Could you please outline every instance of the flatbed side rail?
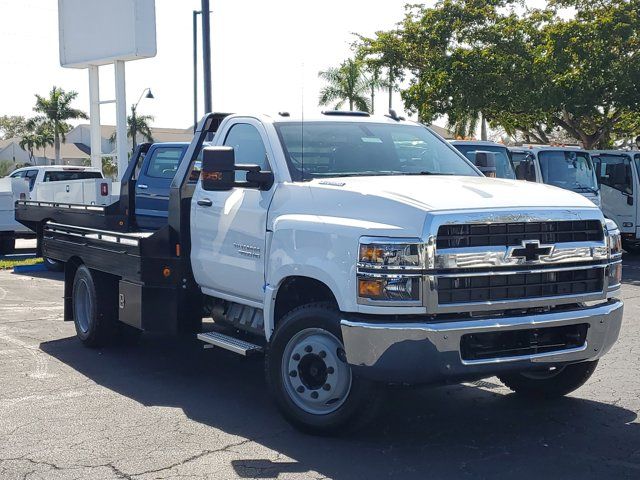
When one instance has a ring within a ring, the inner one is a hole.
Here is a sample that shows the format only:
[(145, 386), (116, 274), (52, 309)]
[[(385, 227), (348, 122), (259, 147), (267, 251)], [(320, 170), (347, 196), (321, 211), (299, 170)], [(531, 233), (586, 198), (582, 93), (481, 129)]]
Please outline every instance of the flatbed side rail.
[(18, 205), (57, 208), (72, 210), (82, 210), (96, 212), (105, 212), (105, 206), (99, 205), (75, 204), (68, 203), (50, 202), (45, 201), (23, 200), (19, 200), (15, 203)]
[(84, 238), (92, 240), (98, 240), (115, 244), (119, 244), (131, 246), (139, 246), (140, 240), (151, 236), (154, 232), (125, 233), (68, 225), (61, 224), (53, 222), (47, 222), (44, 228), (44, 233), (60, 234)]

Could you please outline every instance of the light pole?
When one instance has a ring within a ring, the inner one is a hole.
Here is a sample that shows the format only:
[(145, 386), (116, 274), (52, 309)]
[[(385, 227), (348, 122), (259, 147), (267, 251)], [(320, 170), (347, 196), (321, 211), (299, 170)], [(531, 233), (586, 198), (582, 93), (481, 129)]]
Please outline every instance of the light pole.
[(201, 14), (201, 11), (194, 10), (193, 13), (193, 97), (194, 101), (193, 122), (193, 130), (195, 134), (198, 121), (198, 96), (197, 91), (198, 87), (197, 74), (197, 50), (198, 44), (197, 35), (198, 31), (197, 24), (197, 16)]
[(132, 152), (135, 151), (137, 144), (136, 138), (137, 136), (137, 125), (136, 110), (140, 101), (144, 98), (152, 99), (155, 98), (151, 91), (149, 87), (146, 87), (142, 92), (137, 102), (131, 106), (131, 110), (132, 114), (131, 116), (132, 124), (131, 129), (132, 127)]

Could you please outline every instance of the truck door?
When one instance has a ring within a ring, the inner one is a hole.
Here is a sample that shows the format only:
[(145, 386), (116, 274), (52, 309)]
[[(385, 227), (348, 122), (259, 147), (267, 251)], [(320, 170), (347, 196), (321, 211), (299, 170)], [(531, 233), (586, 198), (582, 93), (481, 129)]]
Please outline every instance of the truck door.
[[(199, 182), (192, 199), (191, 224), (192, 247), (191, 256), (192, 267), (196, 279), (205, 294), (229, 296), (261, 303), (264, 297), (266, 228), (268, 209), (275, 189), (275, 185), (268, 191), (261, 191), (257, 189), (236, 187), (229, 191), (217, 192), (203, 191)], [(264, 170), (271, 170), (270, 161), (273, 156), (264, 127), (259, 122), (252, 119), (241, 119), (222, 133), (220, 144), (234, 147), (236, 164), (257, 164)], [(236, 172), (236, 181), (246, 180), (246, 172)]]
[(143, 162), (136, 184), (135, 212), (137, 225), (141, 228), (147, 230), (156, 230), (167, 224), (170, 185), (181, 159), (187, 147), (186, 145), (165, 145), (151, 148)]
[(637, 199), (637, 188), (634, 188), (633, 173), (630, 158), (626, 155), (600, 153), (597, 158), (597, 174), (601, 190), (602, 209), (605, 216), (615, 221), (622, 232), (635, 234)]

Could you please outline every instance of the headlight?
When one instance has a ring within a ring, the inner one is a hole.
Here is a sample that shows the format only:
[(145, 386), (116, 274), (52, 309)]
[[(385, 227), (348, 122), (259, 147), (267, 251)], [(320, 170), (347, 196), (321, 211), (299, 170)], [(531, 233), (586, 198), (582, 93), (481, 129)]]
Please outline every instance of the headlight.
[(422, 244), (413, 242), (398, 240), (388, 240), (373, 238), (362, 238), (359, 248), (357, 290), (359, 303), (364, 303), (391, 302), (416, 305), (421, 305), (422, 272), (423, 266), (422, 253)]
[(361, 243), (359, 253), (359, 262), (361, 266), (366, 267), (378, 268), (411, 267), (421, 267), (420, 263), (419, 244), (397, 243)]
[(610, 258), (622, 255), (622, 243), (621, 234), (615, 222), (607, 218), (605, 221), (607, 232), (609, 254)]

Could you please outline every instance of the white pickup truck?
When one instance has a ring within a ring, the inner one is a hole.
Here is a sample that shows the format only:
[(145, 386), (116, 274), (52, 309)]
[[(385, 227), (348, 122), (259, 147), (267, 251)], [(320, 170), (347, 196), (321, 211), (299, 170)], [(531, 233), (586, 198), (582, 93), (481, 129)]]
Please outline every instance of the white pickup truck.
[[(15, 238), (31, 238), (35, 233), (15, 221), (14, 205), (16, 200), (21, 199), (53, 203), (107, 205), (113, 201), (111, 181), (103, 178), (102, 172), (98, 168), (69, 166), (31, 166), (17, 169), (0, 182), (0, 254), (11, 253), (15, 247)], [(58, 265), (53, 262), (45, 262), (46, 265), (57, 269)]]
[[(582, 386), (617, 339), (622, 321), (620, 232), (593, 203), (577, 193), (542, 184), (485, 178), (467, 159), (426, 127), (392, 116), (378, 118), (355, 112), (329, 112), (303, 121), (287, 115), (205, 115), (176, 172), (171, 188), (168, 224), (154, 232), (140, 231), (132, 220), (136, 161), (132, 160), (122, 184), (120, 203), (97, 211), (71, 213), (19, 201), (16, 214), (19, 221), (42, 232), (40, 245), (46, 255), (65, 263), (65, 320), (74, 321), (78, 337), (87, 346), (103, 345), (125, 331), (194, 332), (202, 341), (243, 355), (264, 354), (267, 382), (284, 417), (301, 429), (317, 433), (337, 432), (366, 420), (382, 401), (382, 386), (389, 384), (414, 385), (479, 379), (496, 375), (517, 394), (541, 397), (562, 396)], [(212, 147), (201, 148), (206, 137), (215, 132)]]

